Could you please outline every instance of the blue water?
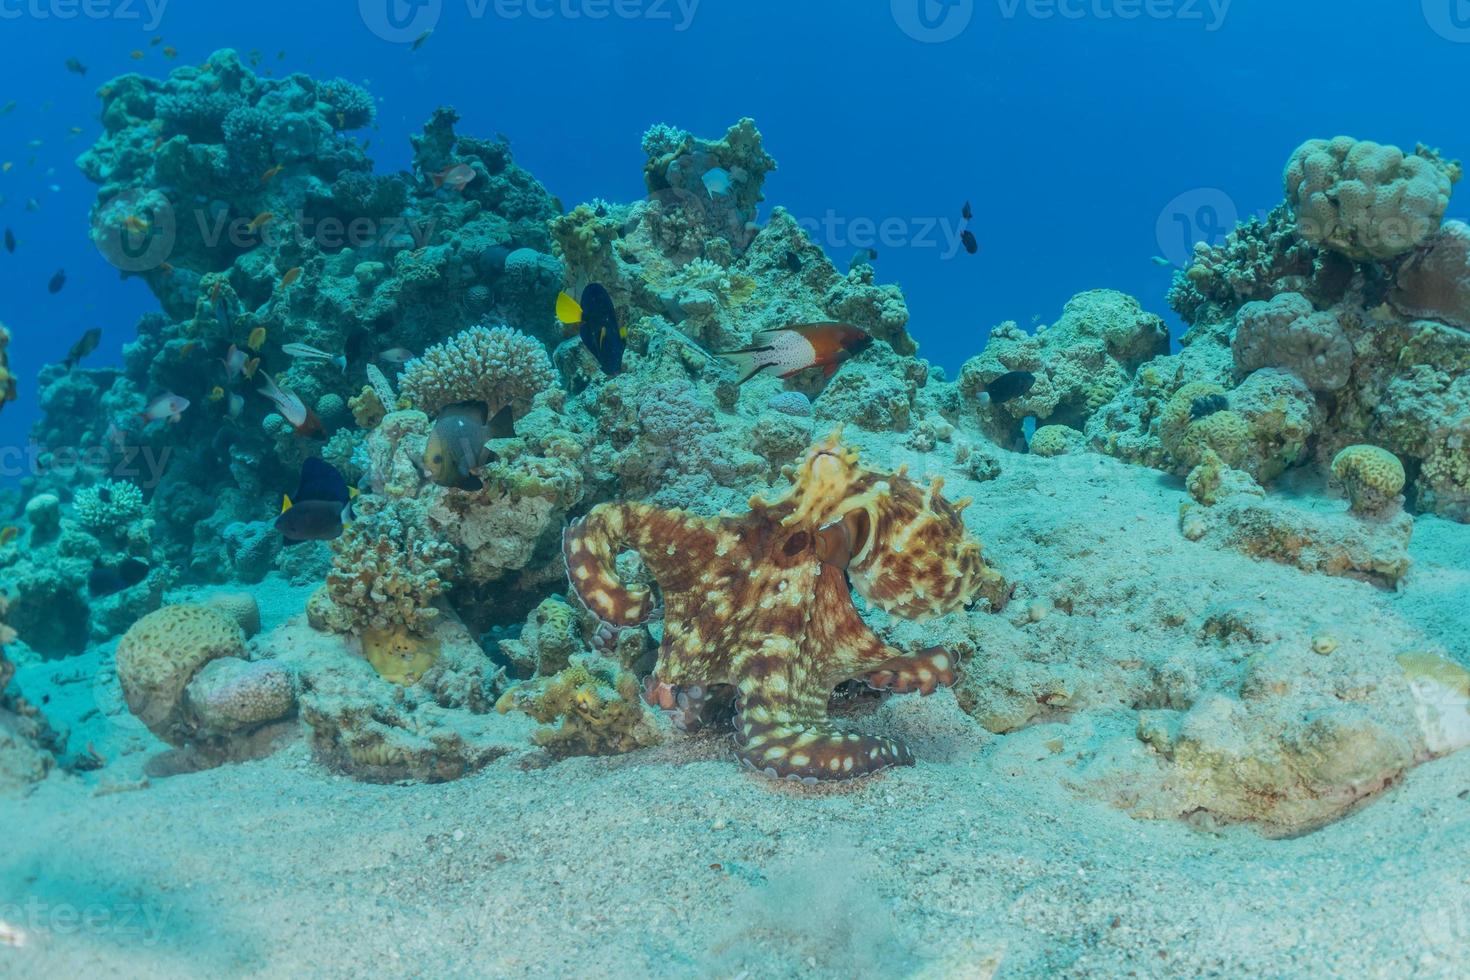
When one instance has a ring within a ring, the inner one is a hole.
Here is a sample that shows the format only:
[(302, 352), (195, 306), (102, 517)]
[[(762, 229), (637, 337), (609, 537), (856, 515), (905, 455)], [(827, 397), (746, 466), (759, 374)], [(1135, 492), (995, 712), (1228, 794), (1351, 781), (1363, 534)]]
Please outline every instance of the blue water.
[[(437, 28), (420, 50), (388, 39), (387, 0), (324, 4), (259, 0), (250, 3), (91, 1), (92, 17), (70, 0), (5, 0), (0, 5), (0, 100), (18, 103), (0, 122), (0, 159), (14, 163), (0, 178), (0, 220), (22, 241), (15, 255), (1, 254), (0, 319), (16, 334), (11, 352), (22, 400), (0, 414), (0, 444), (20, 443), (35, 415), (34, 375), (92, 325), (106, 331), (93, 365), (117, 360), (139, 314), (157, 307), (141, 280), (123, 281), (89, 244), (86, 220), (95, 189), (75, 170), (74, 159), (97, 134), (95, 88), (124, 71), (164, 75), (171, 65), (148, 40), (158, 35), (196, 64), (220, 46), (264, 53), (260, 70), (342, 76), (366, 84), (381, 101), (372, 152), (384, 172), (408, 166), (408, 137), (440, 103), (459, 108), (462, 134), (508, 134), (518, 159), (569, 206), (594, 197), (626, 201), (642, 193), (639, 136), (660, 120), (712, 137), (744, 114), (756, 118), (781, 169), (767, 183), (767, 198), (808, 222), (840, 266), (861, 246), (875, 245), (879, 278), (903, 285), (924, 355), (952, 370), (978, 350), (989, 327), (1005, 319), (1050, 321), (1077, 290), (1104, 286), (1127, 291), (1161, 314), (1171, 271), (1149, 261), (1156, 254), (1182, 261), (1188, 238), (1219, 236), (1239, 216), (1267, 210), (1283, 197), (1275, 175), (1303, 139), (1340, 133), (1407, 146), (1420, 139), (1464, 155), (1464, 79), (1470, 56), (1470, 13), (1464, 0), (1411, 2), (1196, 0), (863, 0), (620, 0), (445, 0), (398, 11)], [(972, 200), (980, 255), (954, 254), (959, 211)], [(61, 294), (48, 295), (46, 281), (61, 267), (69, 278)], [(84, 78), (65, 70), (68, 56), (89, 66)]]

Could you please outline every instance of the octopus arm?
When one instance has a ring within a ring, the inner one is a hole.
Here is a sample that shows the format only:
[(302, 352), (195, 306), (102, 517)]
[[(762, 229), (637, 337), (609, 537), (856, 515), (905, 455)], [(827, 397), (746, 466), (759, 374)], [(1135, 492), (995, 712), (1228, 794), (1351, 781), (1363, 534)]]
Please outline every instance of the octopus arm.
[(677, 588), (691, 574), (694, 563), (692, 557), (716, 546), (717, 529), (711, 521), (677, 511), (666, 511), (640, 504), (604, 504), (593, 508), (586, 517), (570, 526), (563, 537), (563, 551), (572, 588), (583, 604), (600, 619), (615, 626), (630, 627), (646, 622), (653, 608), (649, 587), (621, 581), (615, 560), (621, 552), (631, 550), (637, 552), (664, 589)]

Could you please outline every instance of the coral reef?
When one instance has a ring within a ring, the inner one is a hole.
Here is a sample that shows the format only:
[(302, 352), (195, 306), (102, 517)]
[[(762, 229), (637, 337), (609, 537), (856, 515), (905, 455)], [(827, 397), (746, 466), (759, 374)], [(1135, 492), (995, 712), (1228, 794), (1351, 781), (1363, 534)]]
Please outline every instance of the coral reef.
[(532, 338), (505, 327), (475, 327), (427, 350), (420, 357), (408, 363), (400, 380), (400, 392), (419, 410), (432, 415), (451, 404), (472, 400), (484, 402), (494, 410), (511, 404), (518, 414), (524, 414), (537, 394), (555, 384), (555, 374), (545, 348)]
[(332, 543), (334, 559), (326, 581), (326, 595), (356, 631), (426, 633), (440, 614), (436, 602), (447, 589), (457, 553), (453, 545), (437, 540), (426, 530), (421, 510), (411, 501), (389, 501), (381, 504), (365, 499), (357, 521)]
[(514, 710), (527, 714), (545, 726), (533, 734), (534, 742), (556, 756), (620, 754), (656, 744), (662, 739), (652, 712), (642, 702), (638, 677), (614, 662), (588, 653), (573, 656), (566, 667), (552, 674), (517, 685), (505, 693), (496, 705), (501, 714)]
[(808, 781), (856, 777), (914, 761), (906, 746), (891, 739), (838, 732), (825, 717), (827, 697), (840, 681), (863, 677), (873, 688), (928, 693), (954, 680), (954, 656), (936, 648), (909, 656), (881, 641), (855, 612), (848, 582), (868, 601), (901, 618), (923, 618), (958, 609), (984, 595), (994, 608), (1003, 604), (1005, 582), (982, 562), (979, 545), (966, 535), (959, 510), (939, 496), (941, 480), (922, 490), (903, 475), (866, 471), (835, 436), (809, 450), (787, 495), (769, 502), (757, 495), (743, 518), (708, 519), (636, 505), (600, 505), (567, 532), (565, 550), (574, 593), (600, 621), (623, 627), (639, 626), (654, 611), (648, 587), (622, 581), (612, 560), (624, 547), (636, 549), (661, 587), (665, 609), (663, 642), (649, 698), (667, 710), (703, 700), (715, 685), (734, 685), (740, 699), (735, 749), (743, 764), (769, 775)]

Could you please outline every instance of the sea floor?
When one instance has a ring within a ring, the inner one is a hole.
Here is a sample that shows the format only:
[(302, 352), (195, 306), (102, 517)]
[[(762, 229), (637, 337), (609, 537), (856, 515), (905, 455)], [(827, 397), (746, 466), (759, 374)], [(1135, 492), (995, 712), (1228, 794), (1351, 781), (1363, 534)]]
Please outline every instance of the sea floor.
[[(1424, 764), (1338, 821), (1300, 836), (1267, 837), (1248, 825), (1139, 819), (1071, 785), (1072, 746), (1137, 725), (1133, 712), (1103, 706), (1004, 735), (990, 734), (960, 710), (952, 693), (887, 700), (863, 724), (906, 737), (920, 763), (855, 783), (803, 788), (740, 770), (718, 734), (683, 738), (624, 757), (550, 762), (528, 748), (455, 783), (372, 786), (323, 768), (300, 739), (264, 760), (143, 782), (142, 762), (161, 747), (99, 706), (96, 654), (22, 668), (28, 694), (49, 684), (50, 711), (111, 761), (97, 773), (54, 774), (25, 796), (0, 796), (0, 921), (24, 932), (21, 945), (0, 944), (0, 977), (896, 977), (1171, 976), (1456, 977), (1470, 956), (1470, 751)], [(1304, 617), (1361, 606), (1360, 623), (1409, 622), (1463, 659), (1470, 529), (1427, 519), (1415, 535), (1416, 570), (1401, 593), (1201, 550), (1178, 535), (1178, 482), (1094, 458), (1041, 465), (1020, 460), (986, 490), (981, 534), (1000, 568), (1068, 580), (1088, 575), (1117, 613), (1078, 627), (1100, 650), (1156, 641), (1142, 614), (1157, 597), (1119, 598), (1118, 583), (1146, 578), (1158, 590), (1240, 591)], [(300, 610), (304, 593), (273, 581), (261, 592), (267, 630)]]

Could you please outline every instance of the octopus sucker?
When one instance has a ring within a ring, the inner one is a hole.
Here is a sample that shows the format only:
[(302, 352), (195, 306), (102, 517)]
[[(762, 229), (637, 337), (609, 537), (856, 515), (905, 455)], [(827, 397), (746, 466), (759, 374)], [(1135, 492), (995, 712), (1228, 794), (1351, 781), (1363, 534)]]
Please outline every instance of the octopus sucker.
[[(793, 486), (777, 500), (755, 496), (746, 515), (708, 518), (641, 505), (602, 504), (568, 529), (563, 543), (572, 589), (590, 611), (613, 626), (637, 626), (652, 614), (655, 600), (647, 588), (622, 582), (615, 566), (617, 554), (634, 550), (657, 581), (664, 605), (664, 639), (644, 697), (686, 729), (704, 723), (708, 693), (719, 685), (734, 691), (735, 754), (745, 768), (773, 777), (807, 782), (856, 778), (915, 761), (907, 746), (897, 740), (839, 730), (827, 719), (827, 701), (837, 684), (857, 678), (880, 690), (924, 695), (955, 682), (957, 661), (949, 652), (933, 648), (911, 655), (886, 644), (864, 623), (853, 604), (852, 589), (895, 616), (920, 619), (961, 609), (984, 595), (997, 607), (1006, 585), (983, 561), (958, 512), (940, 496), (942, 479), (921, 488), (904, 474), (867, 471), (835, 435), (813, 447), (791, 474)], [(726, 590), (712, 598), (712, 582)]]

